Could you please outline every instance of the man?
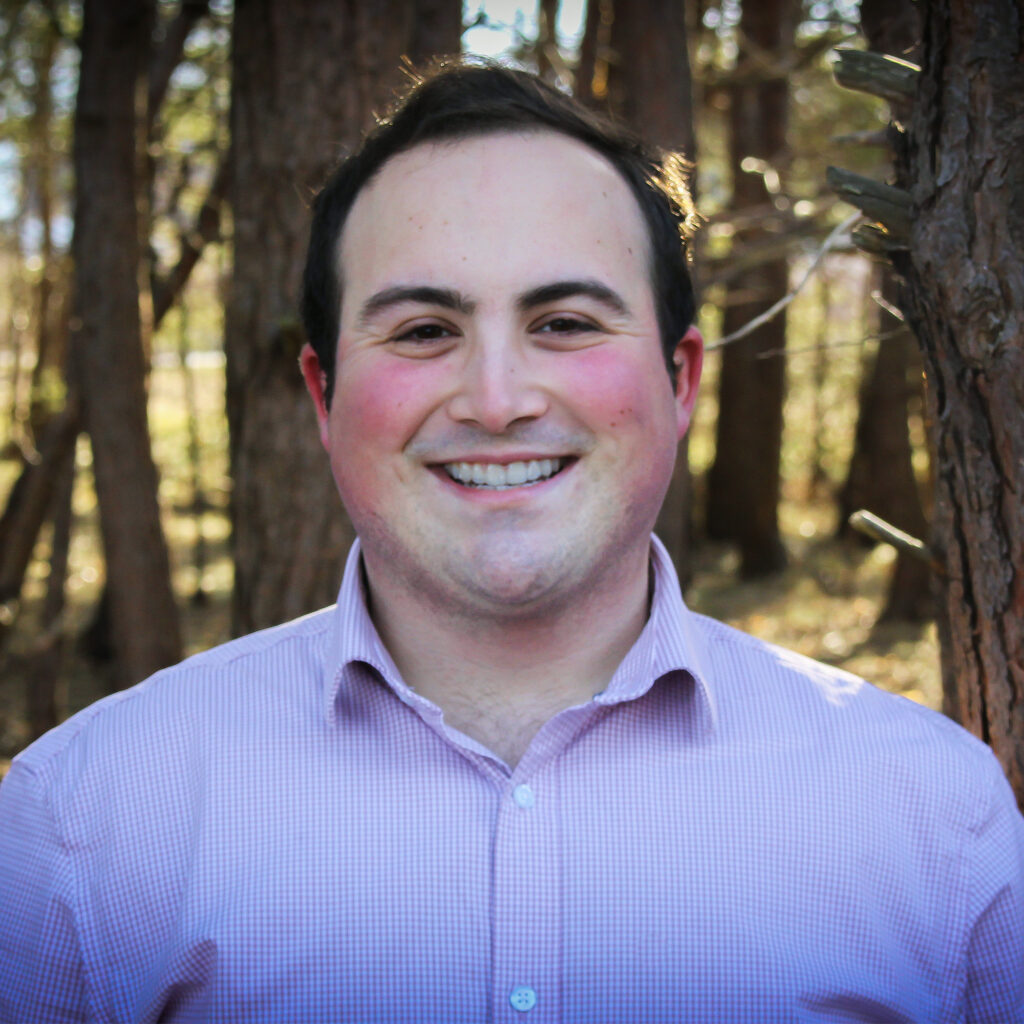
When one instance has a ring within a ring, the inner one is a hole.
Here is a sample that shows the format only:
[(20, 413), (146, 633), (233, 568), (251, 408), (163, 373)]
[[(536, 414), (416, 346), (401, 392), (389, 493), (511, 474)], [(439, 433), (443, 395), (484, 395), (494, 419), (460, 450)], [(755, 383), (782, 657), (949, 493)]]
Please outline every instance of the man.
[(686, 611), (665, 550), (649, 537), (695, 397), (702, 355), (679, 230), (691, 211), (671, 160), (659, 167), (639, 145), (528, 75), (494, 68), (455, 68), (424, 82), (339, 170), (317, 200), (307, 273), (302, 366), (340, 493), (358, 533), (336, 607), (221, 647), (85, 710), (20, 755), (1, 791), (0, 1006), (4, 1020), (195, 1021), (1024, 1021), (1024, 825), (991, 752), (943, 717)]

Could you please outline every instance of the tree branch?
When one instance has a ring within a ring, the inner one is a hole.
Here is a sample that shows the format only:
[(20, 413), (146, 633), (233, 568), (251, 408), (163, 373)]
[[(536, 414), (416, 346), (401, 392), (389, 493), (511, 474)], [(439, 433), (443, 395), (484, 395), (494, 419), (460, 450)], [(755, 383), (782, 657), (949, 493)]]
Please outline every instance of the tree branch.
[(151, 133), (153, 124), (165, 97), (172, 74), (180, 62), (187, 38), (195, 24), (208, 12), (209, 0), (182, 0), (178, 13), (166, 27), (164, 38), (153, 54), (149, 69), (147, 126), (147, 134)]
[(220, 208), (226, 194), (232, 172), (232, 152), (230, 147), (222, 158), (213, 181), (191, 229), (183, 232), (180, 238), (180, 254), (177, 264), (162, 278), (155, 278), (151, 287), (153, 299), (153, 328), (158, 327), (163, 318), (173, 305), (199, 259), (205, 246), (219, 236), (221, 219)]
[(722, 348), (744, 338), (775, 317), (793, 301), (807, 283), (826, 255), (837, 243), (839, 238), (857, 222), (861, 216), (859, 212), (852, 215), (834, 228), (829, 234), (802, 278), (794, 289), (762, 313), (737, 330), (716, 342), (705, 347), (707, 352)]
[(838, 59), (833, 66), (833, 73), (838, 84), (849, 89), (870, 94), (895, 103), (904, 102), (915, 98), (920, 69), (917, 65), (899, 58), (873, 52), (850, 49), (836, 50)]

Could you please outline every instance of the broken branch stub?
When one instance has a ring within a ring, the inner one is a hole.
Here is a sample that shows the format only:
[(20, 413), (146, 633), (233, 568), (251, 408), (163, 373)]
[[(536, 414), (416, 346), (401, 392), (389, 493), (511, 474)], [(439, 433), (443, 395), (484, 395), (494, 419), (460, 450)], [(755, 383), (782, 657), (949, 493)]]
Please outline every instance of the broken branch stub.
[(826, 172), (828, 185), (842, 200), (859, 209), (868, 219), (882, 224), (892, 239), (894, 249), (904, 246), (908, 243), (911, 227), (911, 194), (906, 190), (884, 184), (846, 170), (829, 166)]
[(838, 59), (833, 66), (833, 73), (838, 83), (849, 89), (866, 93), (897, 103), (914, 99), (921, 70), (917, 65), (889, 55), (850, 49), (836, 50)]

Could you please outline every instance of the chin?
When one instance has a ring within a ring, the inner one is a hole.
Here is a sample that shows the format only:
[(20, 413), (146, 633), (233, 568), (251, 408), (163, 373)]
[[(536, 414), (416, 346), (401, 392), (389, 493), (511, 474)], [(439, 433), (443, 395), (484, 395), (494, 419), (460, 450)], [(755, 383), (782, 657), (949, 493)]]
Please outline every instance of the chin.
[(454, 567), (453, 576), (466, 592), (473, 595), (479, 603), (489, 605), (492, 610), (514, 617), (546, 611), (566, 600), (566, 593), (578, 583), (577, 577), (589, 575), (564, 543), (553, 543), (549, 545), (524, 543), (522, 535), (490, 538)]

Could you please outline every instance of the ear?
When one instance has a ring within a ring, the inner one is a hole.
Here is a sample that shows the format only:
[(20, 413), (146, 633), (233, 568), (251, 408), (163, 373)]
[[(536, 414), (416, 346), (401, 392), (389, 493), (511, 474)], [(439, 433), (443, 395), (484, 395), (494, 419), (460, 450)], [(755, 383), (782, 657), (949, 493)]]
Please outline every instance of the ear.
[(310, 344), (305, 343), (300, 353), (300, 364), (306, 386), (315, 407), (321, 443), (324, 447), (328, 449), (328, 426), (329, 412), (326, 401), (327, 375), (321, 368), (318, 356)]
[(672, 359), (675, 375), (675, 396), (679, 440), (683, 437), (689, 427), (696, 398), (702, 369), (704, 345), (700, 332), (694, 327), (690, 327), (675, 348)]

